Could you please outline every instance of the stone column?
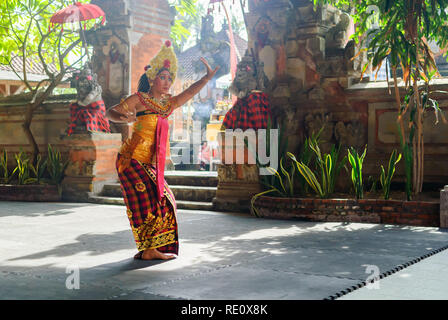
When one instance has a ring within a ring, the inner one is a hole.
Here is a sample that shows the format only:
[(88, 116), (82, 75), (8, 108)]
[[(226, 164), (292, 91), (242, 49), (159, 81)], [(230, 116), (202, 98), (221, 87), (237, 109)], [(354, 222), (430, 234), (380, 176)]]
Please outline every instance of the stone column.
[[(98, 75), (98, 81), (102, 87), (102, 96), (107, 109), (120, 102), (121, 98), (128, 96), (131, 92), (131, 59), (130, 32), (132, 24), (128, 0), (93, 0), (90, 2), (101, 7), (106, 14), (107, 24), (99, 29), (87, 34), (87, 40), (94, 49), (92, 60), (93, 71)], [(124, 124), (110, 122), (112, 132), (120, 132), (124, 141), (130, 134), (129, 126)]]
[(444, 228), (444, 229), (448, 228), (448, 185), (447, 185), (441, 190), (440, 195), (440, 228)]
[(70, 136), (65, 136), (62, 140), (65, 145), (69, 155), (69, 162), (62, 185), (62, 194), (63, 200), (67, 201), (84, 202), (88, 200), (90, 195), (97, 194), (101, 192), (105, 183), (115, 183), (118, 179), (115, 167), (115, 163), (118, 152), (121, 145), (121, 134), (115, 134), (95, 132), (86, 132), (88, 133), (73, 134)]

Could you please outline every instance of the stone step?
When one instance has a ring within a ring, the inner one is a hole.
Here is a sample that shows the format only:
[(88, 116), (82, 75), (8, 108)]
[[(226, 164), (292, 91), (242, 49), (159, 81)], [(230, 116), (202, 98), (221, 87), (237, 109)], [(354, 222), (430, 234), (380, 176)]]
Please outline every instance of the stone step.
[[(198, 210), (208, 211), (213, 210), (213, 206), (212, 202), (185, 201), (181, 200), (176, 200), (177, 209)], [(116, 197), (96, 196), (89, 196), (89, 203), (107, 204), (116, 205), (124, 205), (124, 201), (122, 197)]]
[[(218, 185), (218, 177), (216, 171), (167, 171), (165, 173), (165, 178), (167, 182), (170, 186), (173, 185), (194, 186), (215, 187)], [(118, 182), (114, 184), (108, 184), (104, 186), (103, 195), (121, 196), (121, 193), (119, 184)]]
[(167, 182), (170, 186), (173, 185), (196, 186), (201, 186), (216, 187), (218, 184), (218, 176), (216, 171), (165, 171), (165, 178)]
[(216, 195), (217, 187), (192, 186), (175, 185), (171, 185), (170, 187), (177, 201), (178, 200), (194, 201), (205, 202), (211, 202)]
[(100, 196), (109, 197), (123, 197), (123, 196), (119, 182), (114, 184), (105, 184), (101, 193)]
[[(176, 199), (176, 200), (197, 201), (211, 202), (216, 195), (217, 187), (190, 186), (176, 185), (171, 185), (170, 187)], [(121, 198), (123, 195), (119, 184), (108, 184), (104, 185), (102, 193), (98, 196), (109, 197), (115, 198), (113, 197)]]
[(123, 205), (125, 205), (123, 197), (118, 197), (98, 196), (90, 196), (89, 198), (89, 202), (93, 203), (104, 204)]
[(178, 209), (198, 210), (209, 211), (213, 210), (213, 206), (214, 207), (212, 202), (208, 202), (190, 201), (180, 200), (176, 200), (176, 205)]

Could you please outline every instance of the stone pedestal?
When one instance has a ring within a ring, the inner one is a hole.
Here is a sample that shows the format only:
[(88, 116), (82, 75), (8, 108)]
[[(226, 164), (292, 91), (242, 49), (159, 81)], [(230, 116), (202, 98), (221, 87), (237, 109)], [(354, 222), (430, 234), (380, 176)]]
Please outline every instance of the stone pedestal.
[(214, 208), (221, 211), (246, 212), (250, 212), (250, 201), (255, 194), (262, 192), (261, 186), (259, 181), (258, 168), (256, 165), (244, 164), (238, 164), (222, 165), (222, 164), (218, 166), (218, 186), (216, 196), (213, 201)]
[(444, 229), (448, 228), (448, 185), (447, 185), (441, 190), (440, 195), (440, 228), (444, 228)]
[(90, 195), (101, 193), (104, 184), (117, 182), (118, 178), (115, 166), (116, 159), (121, 143), (121, 134), (116, 134), (93, 132), (86, 132), (88, 133), (73, 134), (62, 139), (65, 145), (69, 155), (69, 162), (62, 185), (62, 198), (66, 201), (74, 201), (78, 202), (87, 201)]
[(259, 177), (259, 169), (255, 162), (253, 155), (254, 150), (249, 150), (242, 141), (226, 142), (224, 132), (218, 132), (219, 148), (221, 163), (218, 167), (218, 184), (216, 196), (213, 201), (214, 208), (218, 210), (240, 212), (250, 212), (250, 201), (255, 194), (262, 192)]

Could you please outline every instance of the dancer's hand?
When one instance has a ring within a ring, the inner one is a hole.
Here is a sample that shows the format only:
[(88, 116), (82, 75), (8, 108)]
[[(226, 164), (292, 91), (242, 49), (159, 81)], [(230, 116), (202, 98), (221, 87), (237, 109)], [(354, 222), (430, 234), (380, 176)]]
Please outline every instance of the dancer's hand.
[(138, 119), (136, 119), (136, 114), (130, 111), (127, 111), (127, 112), (120, 114), (120, 120), (125, 122), (130, 123), (134, 122)]
[(220, 68), (219, 66), (212, 70), (210, 66), (206, 60), (205, 58), (201, 57), (200, 59), (204, 64), (206, 66), (207, 72), (206, 78), (208, 81), (212, 79)]

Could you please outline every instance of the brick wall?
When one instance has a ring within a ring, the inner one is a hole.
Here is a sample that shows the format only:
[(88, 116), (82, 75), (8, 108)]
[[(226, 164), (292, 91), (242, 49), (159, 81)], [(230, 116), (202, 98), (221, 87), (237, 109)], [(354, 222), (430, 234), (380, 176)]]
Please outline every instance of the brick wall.
[(350, 222), (373, 223), (417, 226), (434, 227), (440, 226), (440, 204), (435, 202), (411, 201), (384, 200), (366, 199), (359, 200), (349, 199), (321, 199), (281, 198), (262, 196), (256, 200), (255, 207), (258, 211), (260, 215), (266, 218), (285, 219), (298, 219), (307, 221), (322, 222)]
[(172, 19), (167, 0), (131, 0), (129, 9), (131, 12), (132, 21), (131, 50), (131, 93), (136, 91), (138, 87), (138, 82), (140, 77), (144, 71), (144, 67), (149, 64), (150, 60), (157, 54), (165, 40), (170, 39), (171, 21)]
[[(70, 98), (66, 98), (66, 101), (55, 101), (46, 103), (36, 110), (34, 114), (31, 126), (31, 130), (42, 154), (46, 154), (47, 148), (49, 143), (54, 147), (58, 149), (66, 156), (66, 152), (65, 147), (61, 139), (64, 135), (70, 123), (70, 114), (69, 110)], [(5, 149), (8, 151), (8, 162), (11, 166), (16, 164), (13, 155), (21, 150), (30, 153), (32, 150), (27, 139), (22, 126), (25, 112), (25, 102), (18, 102), (5, 105), (0, 105), (0, 153)]]

